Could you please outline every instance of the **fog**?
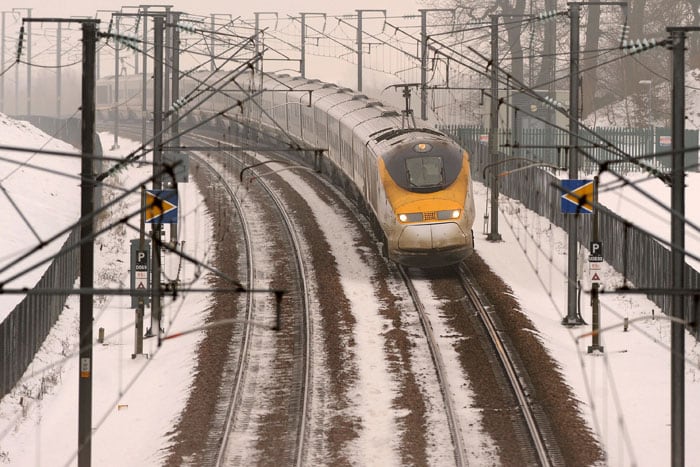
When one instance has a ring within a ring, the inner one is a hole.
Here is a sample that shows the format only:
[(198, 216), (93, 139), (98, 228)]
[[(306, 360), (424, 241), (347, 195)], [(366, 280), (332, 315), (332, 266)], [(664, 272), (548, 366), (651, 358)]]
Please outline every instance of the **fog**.
[[(3, 70), (8, 70), (0, 78), (0, 112), (15, 116), (36, 115), (69, 117), (77, 114), (80, 104), (81, 91), (80, 82), (82, 64), (81, 35), (78, 24), (62, 23), (60, 50), (57, 45), (57, 22), (31, 23), (31, 68), (28, 77), (26, 33), (24, 40), (20, 64), (15, 64), (21, 18), (27, 16), (26, 9), (31, 8), (31, 17), (38, 18), (98, 17), (103, 23), (100, 29), (106, 32), (111, 14), (107, 10), (121, 8), (123, 4), (107, 0), (91, 2), (68, 2), (64, 4), (26, 0), (14, 12), (6, 9)], [(217, 15), (217, 21), (227, 18), (253, 18), (253, 10), (267, 13), (260, 16), (260, 28), (269, 28), (268, 40), (279, 31), (289, 43), (298, 46), (300, 39), (298, 22), (289, 21), (288, 15), (296, 15), (300, 12), (325, 13), (329, 15), (356, 15), (356, 9), (386, 9), (391, 21), (395, 23), (410, 21), (413, 33), (418, 34), (419, 18), (406, 19), (406, 15), (418, 15), (422, 0), (388, 0), (379, 4), (369, 0), (357, 0), (349, 8), (341, 9), (342, 4), (311, 0), (291, 3), (274, 0), (263, 0), (247, 3), (232, 10), (232, 3), (219, 0), (204, 0), (199, 2), (173, 3), (173, 9), (183, 10), (192, 15)], [(339, 26), (338, 19), (310, 15), (306, 20), (309, 30), (307, 52), (306, 77), (334, 83), (357, 90), (357, 66), (352, 52), (346, 50), (339, 56), (324, 56), (314, 52), (313, 29), (326, 30)], [(374, 98), (399, 106), (403, 106), (400, 90), (386, 89), (388, 85), (400, 82), (416, 82), (419, 78), (414, 62), (408, 66), (409, 70), (399, 76), (380, 71), (383, 58), (370, 47), (366, 49), (363, 77), (363, 92)], [(106, 77), (115, 75), (115, 66), (130, 74), (142, 65), (142, 58), (125, 49), (121, 54), (121, 64), (116, 65), (113, 43), (102, 40), (99, 46), (98, 77)], [(299, 72), (299, 51), (292, 48), (288, 51), (292, 60), (285, 62), (270, 60), (270, 54), (266, 54), (265, 71)], [(371, 42), (370, 35), (379, 33), (384, 27), (380, 12), (365, 12), (363, 26), (367, 42)], [(180, 70), (198, 65), (197, 61), (183, 56)], [(346, 26), (345, 32), (351, 45), (354, 40), (352, 26)], [(348, 25), (355, 25), (355, 18), (344, 18)], [(59, 77), (56, 66), (59, 62), (61, 66)], [(30, 97), (26, 91), (31, 81)], [(128, 12), (136, 11), (127, 7)]]
[[(233, 2), (226, 0), (200, 0), (195, 2), (191, 1), (152, 3), (154, 5), (172, 5), (175, 10), (185, 11), (192, 14), (207, 15), (214, 13), (227, 13), (236, 16), (252, 16), (253, 12), (266, 12), (275, 11), (281, 14), (295, 14), (301, 12), (324, 12), (330, 14), (352, 14), (357, 9), (386, 9), (391, 14), (402, 14), (417, 13), (417, 8), (423, 8), (421, 0), (355, 0), (346, 4), (339, 2), (328, 2), (324, 0), (305, 0), (292, 2), (284, 0), (261, 0), (242, 2)], [(37, 0), (24, 0), (13, 5), (9, 1), (6, 9), (19, 8), (32, 8), (32, 16), (54, 17), (59, 16), (63, 17), (76, 15), (89, 16), (95, 16), (97, 10), (117, 10), (129, 5), (136, 6), (150, 4), (141, 2), (123, 2), (112, 0), (84, 0), (65, 2), (48, 2)]]

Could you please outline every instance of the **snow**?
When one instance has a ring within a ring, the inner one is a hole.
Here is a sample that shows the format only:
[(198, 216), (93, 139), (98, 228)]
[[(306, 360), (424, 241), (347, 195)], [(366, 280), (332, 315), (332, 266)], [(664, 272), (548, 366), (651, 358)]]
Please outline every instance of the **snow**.
[[(317, 223), (322, 229), (326, 238), (331, 240), (331, 252), (336, 259), (344, 292), (350, 303), (356, 322), (354, 329), (354, 351), (358, 356), (380, 355), (384, 353), (384, 332), (391, 324), (377, 313), (367, 313), (367, 310), (379, 310), (380, 306), (375, 296), (371, 272), (362, 259), (360, 254), (354, 247), (354, 238), (357, 233), (345, 228), (338, 229), (333, 227), (348, 225), (331, 206), (327, 205), (297, 176), (285, 174), (284, 178), (293, 186), (300, 188), (299, 193), (312, 206)], [(354, 443), (355, 457), (361, 465), (400, 465), (395, 444), (396, 419), (400, 414), (392, 407), (396, 389), (396, 384), (389, 375), (388, 363), (386, 359), (372, 359), (359, 357), (357, 386), (350, 391), (361, 419), (361, 429), (359, 437)]]
[[(67, 233), (44, 247), (41, 252), (24, 261), (17, 262), (18, 258), (40, 241), (46, 241), (52, 236), (77, 221), (80, 210), (79, 184), (80, 160), (34, 153), (2, 152), (0, 162), (0, 210), (3, 227), (1, 237), (4, 251), (0, 256), (0, 269), (3, 277), (9, 277), (33, 265), (41, 259), (50, 257), (58, 252), (67, 237)], [(75, 148), (58, 140), (45, 140), (42, 132), (29, 124), (12, 120), (0, 113), (0, 146), (16, 146), (34, 141), (33, 147), (47, 150), (76, 152)], [(42, 276), (44, 269), (37, 268), (17, 279), (6, 283), (6, 287), (33, 287)], [(19, 295), (0, 295), (0, 322), (4, 319), (23, 298)], [(57, 170), (66, 174), (66, 178), (60, 178), (46, 170)], [(45, 170), (32, 169), (29, 165), (41, 167)], [(64, 200), (76, 200), (65, 205)]]
[[(601, 325), (614, 327), (600, 335), (605, 353), (588, 354), (589, 337), (578, 339), (590, 326), (567, 328), (560, 324), (566, 309), (566, 237), (564, 232), (505, 198), (500, 198), (502, 243), (487, 243), (476, 222), (476, 250), (506, 282), (537, 329), (537, 334), (558, 364), (580, 402), (581, 412), (606, 448), (608, 465), (670, 465), (670, 326), (653, 304), (641, 296), (601, 295)], [(144, 356), (133, 357), (133, 313), (127, 296), (96, 301), (94, 329), (105, 328), (105, 343), (94, 347), (93, 424), (92, 458), (95, 465), (159, 465), (172, 428), (186, 401), (199, 334), (195, 332), (157, 346), (155, 339), (144, 340)], [(0, 465), (75, 465), (77, 440), (77, 298), (73, 297), (22, 381), (11, 394), (0, 400)], [(353, 458), (359, 464), (397, 465), (400, 459), (394, 444), (395, 417), (402, 415), (390, 407), (396, 388), (382, 355), (383, 319), (359, 311), (379, 308), (372, 290), (365, 288), (372, 276), (354, 247), (352, 235), (343, 238), (337, 229), (325, 232), (344, 278), (342, 283), (358, 321), (355, 347), (360, 385), (373, 391), (370, 397), (356, 397), (355, 415), (362, 419), (361, 434), (353, 446)], [(202, 205), (201, 196), (193, 184), (180, 184), (180, 208), (188, 253), (198, 258), (210, 258), (211, 218)], [(700, 443), (693, 443), (700, 427), (700, 348), (689, 335), (686, 342), (686, 466), (700, 465)], [(58, 177), (40, 184), (63, 189), (51, 214), (62, 219), (39, 215), (47, 211), (44, 198), (23, 199), (22, 211), (30, 214), (31, 224), (44, 236), (78, 218), (67, 200), (78, 199), (76, 180)], [(114, 287), (127, 283), (128, 251), (127, 239), (135, 234), (128, 228), (98, 240), (102, 249), (96, 260), (99, 286)], [(189, 294), (166, 306), (165, 334), (195, 328), (200, 325), (211, 298), (205, 294)], [(639, 200), (628, 188), (604, 194), (601, 201), (627, 218), (627, 207), (642, 206), (631, 218), (662, 236), (668, 233), (667, 214), (647, 224), (648, 201)], [(23, 146), (41, 147), (48, 138), (32, 129), (13, 134), (18, 125), (4, 118), (0, 118), (0, 141), (21, 141)], [(436, 466), (452, 461), (438, 453), (446, 450), (438, 406), (427, 411), (434, 451), (428, 454)], [(20, 234), (5, 227), (22, 222), (4, 222), (0, 237), (5, 245), (11, 236), (14, 242), (2, 259), (4, 265), (37, 241), (31, 234)], [(0, 161), (0, 181), (13, 196), (38, 175), (32, 171), (7, 177), (8, 166)], [(478, 423), (478, 409), (469, 406), (469, 392), (460, 390), (461, 424)], [(319, 219), (337, 216), (309, 191), (303, 194)], [(132, 187), (149, 177), (149, 168), (130, 169), (119, 182)], [(492, 446), (472, 425), (463, 432), (470, 445)], [(652, 181), (639, 185), (666, 203), (669, 189)], [(688, 199), (699, 199), (700, 177), (696, 172), (688, 177)], [(614, 287), (622, 279), (605, 265), (604, 286)], [(486, 205), (486, 187), (475, 182), (476, 206)], [(429, 356), (415, 350), (415, 368), (430, 368)], [(129, 212), (137, 201), (131, 198), (114, 209), (114, 214)], [(461, 378), (453, 356), (445, 355), (452, 378)], [(697, 233), (688, 232), (687, 247), (698, 254)], [(433, 405), (440, 396), (432, 385), (422, 388)], [(197, 278), (195, 267), (185, 264), (183, 282)], [(627, 332), (620, 325), (624, 317), (645, 319), (631, 323)], [(591, 323), (589, 306), (584, 296), (583, 319)], [(688, 217), (699, 223), (698, 209), (688, 209)], [(127, 141), (121, 139), (120, 155), (131, 149)], [(102, 134), (104, 148), (111, 146), (111, 135)], [(440, 330), (440, 317), (433, 313), (430, 320)], [(0, 301), (0, 314), (13, 305)], [(476, 463), (489, 464), (487, 452)], [(304, 184), (294, 182), (294, 174), (284, 174), (303, 190)], [(60, 165), (62, 171), (77, 173), (72, 167)], [(17, 154), (2, 152), (3, 157), (18, 158)], [(3, 204), (3, 216), (13, 211)], [(166, 258), (166, 267), (174, 267), (171, 258)], [(451, 383), (454, 392), (461, 384)], [(342, 218), (331, 223), (344, 224)]]
[[(191, 380), (192, 364), (200, 334), (189, 334), (158, 347), (155, 338), (144, 340), (143, 354), (132, 359), (134, 351), (133, 334), (134, 310), (130, 308), (130, 296), (115, 296), (102, 300), (96, 298), (94, 330), (95, 340), (101, 327), (105, 330), (105, 341), (93, 348), (93, 422), (92, 455), (93, 465), (159, 465), (162, 448), (168, 445), (167, 435), (184, 406)], [(78, 362), (77, 355), (79, 298), (71, 296), (61, 317), (22, 380), (13, 392), (0, 401), (0, 465), (77, 465)], [(95, 257), (96, 287), (124, 287), (128, 282), (128, 238), (136, 236), (133, 232), (124, 230), (97, 239)], [(202, 206), (201, 197), (193, 184), (182, 186), (180, 208), (187, 216), (183, 238), (188, 239), (185, 252), (203, 258), (210, 238), (210, 218)], [(201, 294), (192, 294), (178, 298), (177, 302), (164, 304), (166, 333), (194, 329), (203, 323), (204, 311), (209, 305), (209, 296)], [(133, 186), (149, 177), (151, 169), (145, 166), (130, 171), (126, 185)], [(41, 147), (47, 135), (26, 131), (20, 141), (28, 147)], [(201, 285), (206, 276), (196, 278), (195, 266), (184, 264), (181, 277), (185, 283), (195, 280), (194, 287)], [(114, 214), (132, 212), (138, 205), (141, 195), (135, 194), (119, 205)], [(67, 205), (66, 201), (79, 198), (78, 192), (68, 192), (54, 207)], [(36, 205), (23, 207), (29, 213), (43, 212), (42, 200), (36, 199)], [(177, 264), (166, 257), (165, 266), (173, 278)], [(122, 152), (137, 148), (136, 144), (121, 140)], [(29, 236), (18, 250), (26, 249), (35, 240)], [(47, 223), (40, 226), (49, 231), (57, 226)], [(55, 177), (50, 186), (60, 185), (61, 181)], [(145, 326), (150, 326), (147, 316)]]

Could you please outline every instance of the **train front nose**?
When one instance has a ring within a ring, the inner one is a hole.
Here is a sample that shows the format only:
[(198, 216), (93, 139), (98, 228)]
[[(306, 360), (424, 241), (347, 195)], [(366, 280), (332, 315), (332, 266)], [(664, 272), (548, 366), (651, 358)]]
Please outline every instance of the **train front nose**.
[(396, 255), (396, 261), (407, 266), (430, 267), (443, 266), (459, 262), (466, 258), (473, 249), (470, 235), (465, 233), (456, 222), (441, 223), (406, 226), (401, 233), (398, 240)]
[(467, 235), (464, 234), (457, 223), (444, 223), (406, 226), (399, 237), (398, 246), (400, 250), (412, 251), (429, 250), (437, 250), (453, 248), (466, 245), (467, 240)]

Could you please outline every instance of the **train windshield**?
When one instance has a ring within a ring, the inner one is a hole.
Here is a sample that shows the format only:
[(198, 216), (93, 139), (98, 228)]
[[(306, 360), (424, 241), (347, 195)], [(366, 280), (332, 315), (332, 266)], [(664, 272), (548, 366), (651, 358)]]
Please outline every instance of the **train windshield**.
[(417, 188), (426, 188), (444, 185), (444, 175), (442, 158), (433, 156), (431, 157), (419, 157), (406, 159), (407, 178), (410, 185)]
[(454, 183), (461, 171), (463, 157), (461, 148), (446, 140), (425, 140), (395, 146), (383, 156), (387, 171), (398, 186), (411, 192), (420, 193), (431, 193), (444, 189)]

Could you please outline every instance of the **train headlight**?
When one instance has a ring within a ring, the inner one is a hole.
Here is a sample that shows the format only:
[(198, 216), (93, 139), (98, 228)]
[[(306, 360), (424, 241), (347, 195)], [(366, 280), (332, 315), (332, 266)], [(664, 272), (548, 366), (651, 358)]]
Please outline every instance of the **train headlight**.
[(461, 211), (459, 210), (441, 210), (443, 211), (438, 211), (437, 216), (439, 220), (444, 220), (457, 219), (461, 216)]
[(431, 151), (432, 150), (432, 146), (430, 144), (426, 143), (418, 143), (420, 144), (416, 144), (413, 148), (415, 152), (422, 153), (426, 153)]
[(423, 214), (421, 213), (409, 213), (405, 214), (399, 214), (398, 218), (399, 218), (400, 222), (404, 223), (421, 222), (423, 221)]

